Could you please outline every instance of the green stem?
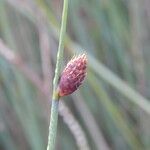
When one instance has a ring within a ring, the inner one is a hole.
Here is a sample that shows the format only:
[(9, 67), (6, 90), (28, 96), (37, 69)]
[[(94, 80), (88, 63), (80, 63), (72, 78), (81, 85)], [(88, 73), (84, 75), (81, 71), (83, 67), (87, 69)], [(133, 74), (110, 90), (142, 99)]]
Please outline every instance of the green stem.
[(50, 121), (49, 132), (48, 141), (47, 150), (54, 150), (55, 146), (55, 142), (57, 131), (58, 114), (59, 101), (59, 97), (57, 89), (58, 82), (60, 74), (61, 66), (63, 59), (64, 44), (65, 40), (66, 25), (67, 21), (68, 4), (68, 0), (64, 0), (63, 8), (62, 19), (61, 27), (60, 32), (59, 45), (57, 55), (57, 59), (56, 63), (55, 74), (53, 82), (53, 94), (52, 99), (51, 114)]
[(54, 91), (56, 91), (57, 85), (59, 78), (61, 67), (61, 66), (63, 59), (63, 54), (64, 46), (65, 38), (66, 26), (67, 20), (68, 4), (68, 0), (64, 0), (63, 12), (62, 16), (62, 20), (60, 33), (59, 44), (57, 56), (57, 60), (56, 64), (55, 75), (53, 82)]
[(48, 143), (47, 150), (53, 150), (55, 146), (55, 142), (57, 129), (58, 114), (58, 107), (59, 101), (57, 100), (52, 100), (51, 113), (50, 121), (49, 132)]

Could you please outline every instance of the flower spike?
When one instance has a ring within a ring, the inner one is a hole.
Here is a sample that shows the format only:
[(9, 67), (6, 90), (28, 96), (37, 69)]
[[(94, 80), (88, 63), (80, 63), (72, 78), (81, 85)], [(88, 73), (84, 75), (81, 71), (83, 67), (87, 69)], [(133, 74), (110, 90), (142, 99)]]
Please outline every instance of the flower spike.
[(58, 93), (60, 97), (71, 94), (72, 93), (76, 90), (78, 89), (78, 88), (82, 83), (86, 75), (87, 62), (87, 58), (85, 54), (83, 54), (72, 58), (68, 63), (62, 73), (60, 79), (58, 86)]

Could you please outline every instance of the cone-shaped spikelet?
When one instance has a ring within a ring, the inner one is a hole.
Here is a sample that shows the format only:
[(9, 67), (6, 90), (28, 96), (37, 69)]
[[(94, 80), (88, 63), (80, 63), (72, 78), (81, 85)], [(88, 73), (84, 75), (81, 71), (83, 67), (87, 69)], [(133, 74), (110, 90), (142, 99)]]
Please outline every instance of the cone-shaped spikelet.
[(87, 61), (86, 55), (85, 54), (81, 54), (83, 55), (80, 55), (76, 57), (74, 57), (70, 60), (65, 68), (62, 73), (60, 79), (58, 86), (58, 92), (60, 97), (63, 96), (68, 95), (74, 92), (82, 83), (82, 82), (84, 79), (86, 75)]

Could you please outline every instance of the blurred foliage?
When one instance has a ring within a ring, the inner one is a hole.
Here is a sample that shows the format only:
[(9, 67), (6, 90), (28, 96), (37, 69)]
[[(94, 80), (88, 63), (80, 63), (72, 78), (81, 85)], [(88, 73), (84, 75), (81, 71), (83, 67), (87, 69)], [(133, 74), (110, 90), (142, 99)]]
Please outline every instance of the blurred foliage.
[[(69, 7), (66, 43), (65, 48), (64, 64), (75, 54), (81, 52), (86, 52), (89, 59), (87, 78), (80, 90), (62, 100), (70, 111), (61, 110), (58, 125), (57, 143), (56, 150), (75, 150), (82, 146), (82, 142), (87, 140), (89, 149), (96, 150), (150, 150), (150, 103), (148, 99), (150, 99), (150, 27), (150, 4), (149, 0), (134, 0), (130, 1), (126, 0), (70, 0)], [(16, 55), (15, 60), (10, 58), (9, 53), (3, 50), (6, 55), (2, 53), (3, 46), (0, 43), (0, 150), (42, 150), (46, 149), (48, 132), (48, 125), (50, 113), (50, 103), (52, 80), (54, 73), (55, 61), (58, 44), (58, 37), (63, 1), (57, 0), (0, 0), (0, 37), (4, 42), (7, 48)], [(72, 123), (69, 123), (73, 117)], [(80, 128), (80, 134), (77, 133)]]

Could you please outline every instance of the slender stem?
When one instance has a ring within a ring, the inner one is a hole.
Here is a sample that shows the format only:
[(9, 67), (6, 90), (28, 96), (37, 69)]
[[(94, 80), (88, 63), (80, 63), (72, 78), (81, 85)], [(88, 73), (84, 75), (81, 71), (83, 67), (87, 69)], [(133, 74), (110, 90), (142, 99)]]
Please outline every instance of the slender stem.
[(60, 73), (62, 61), (63, 61), (63, 54), (65, 38), (66, 26), (67, 20), (68, 4), (68, 0), (64, 0), (63, 8), (62, 19), (60, 32), (59, 45), (57, 55), (57, 59), (56, 63), (55, 74), (53, 82), (53, 94), (52, 99), (51, 114), (50, 121), (49, 132), (48, 141), (47, 150), (54, 150), (55, 146), (55, 142), (57, 130), (58, 115), (59, 99), (58, 93), (57, 91), (57, 87)]
[(65, 38), (66, 26), (67, 20), (68, 4), (68, 0), (64, 0), (63, 12), (62, 16), (62, 20), (60, 33), (59, 44), (57, 56), (57, 60), (56, 64), (55, 75), (53, 82), (53, 87), (55, 92), (56, 91), (57, 85), (59, 78), (61, 67), (62, 62), (63, 58), (63, 54), (64, 46)]
[(56, 137), (57, 127), (58, 113), (58, 107), (59, 101), (57, 100), (52, 100), (51, 113), (50, 121), (49, 132), (48, 143), (47, 150), (53, 150), (55, 146), (55, 141)]

